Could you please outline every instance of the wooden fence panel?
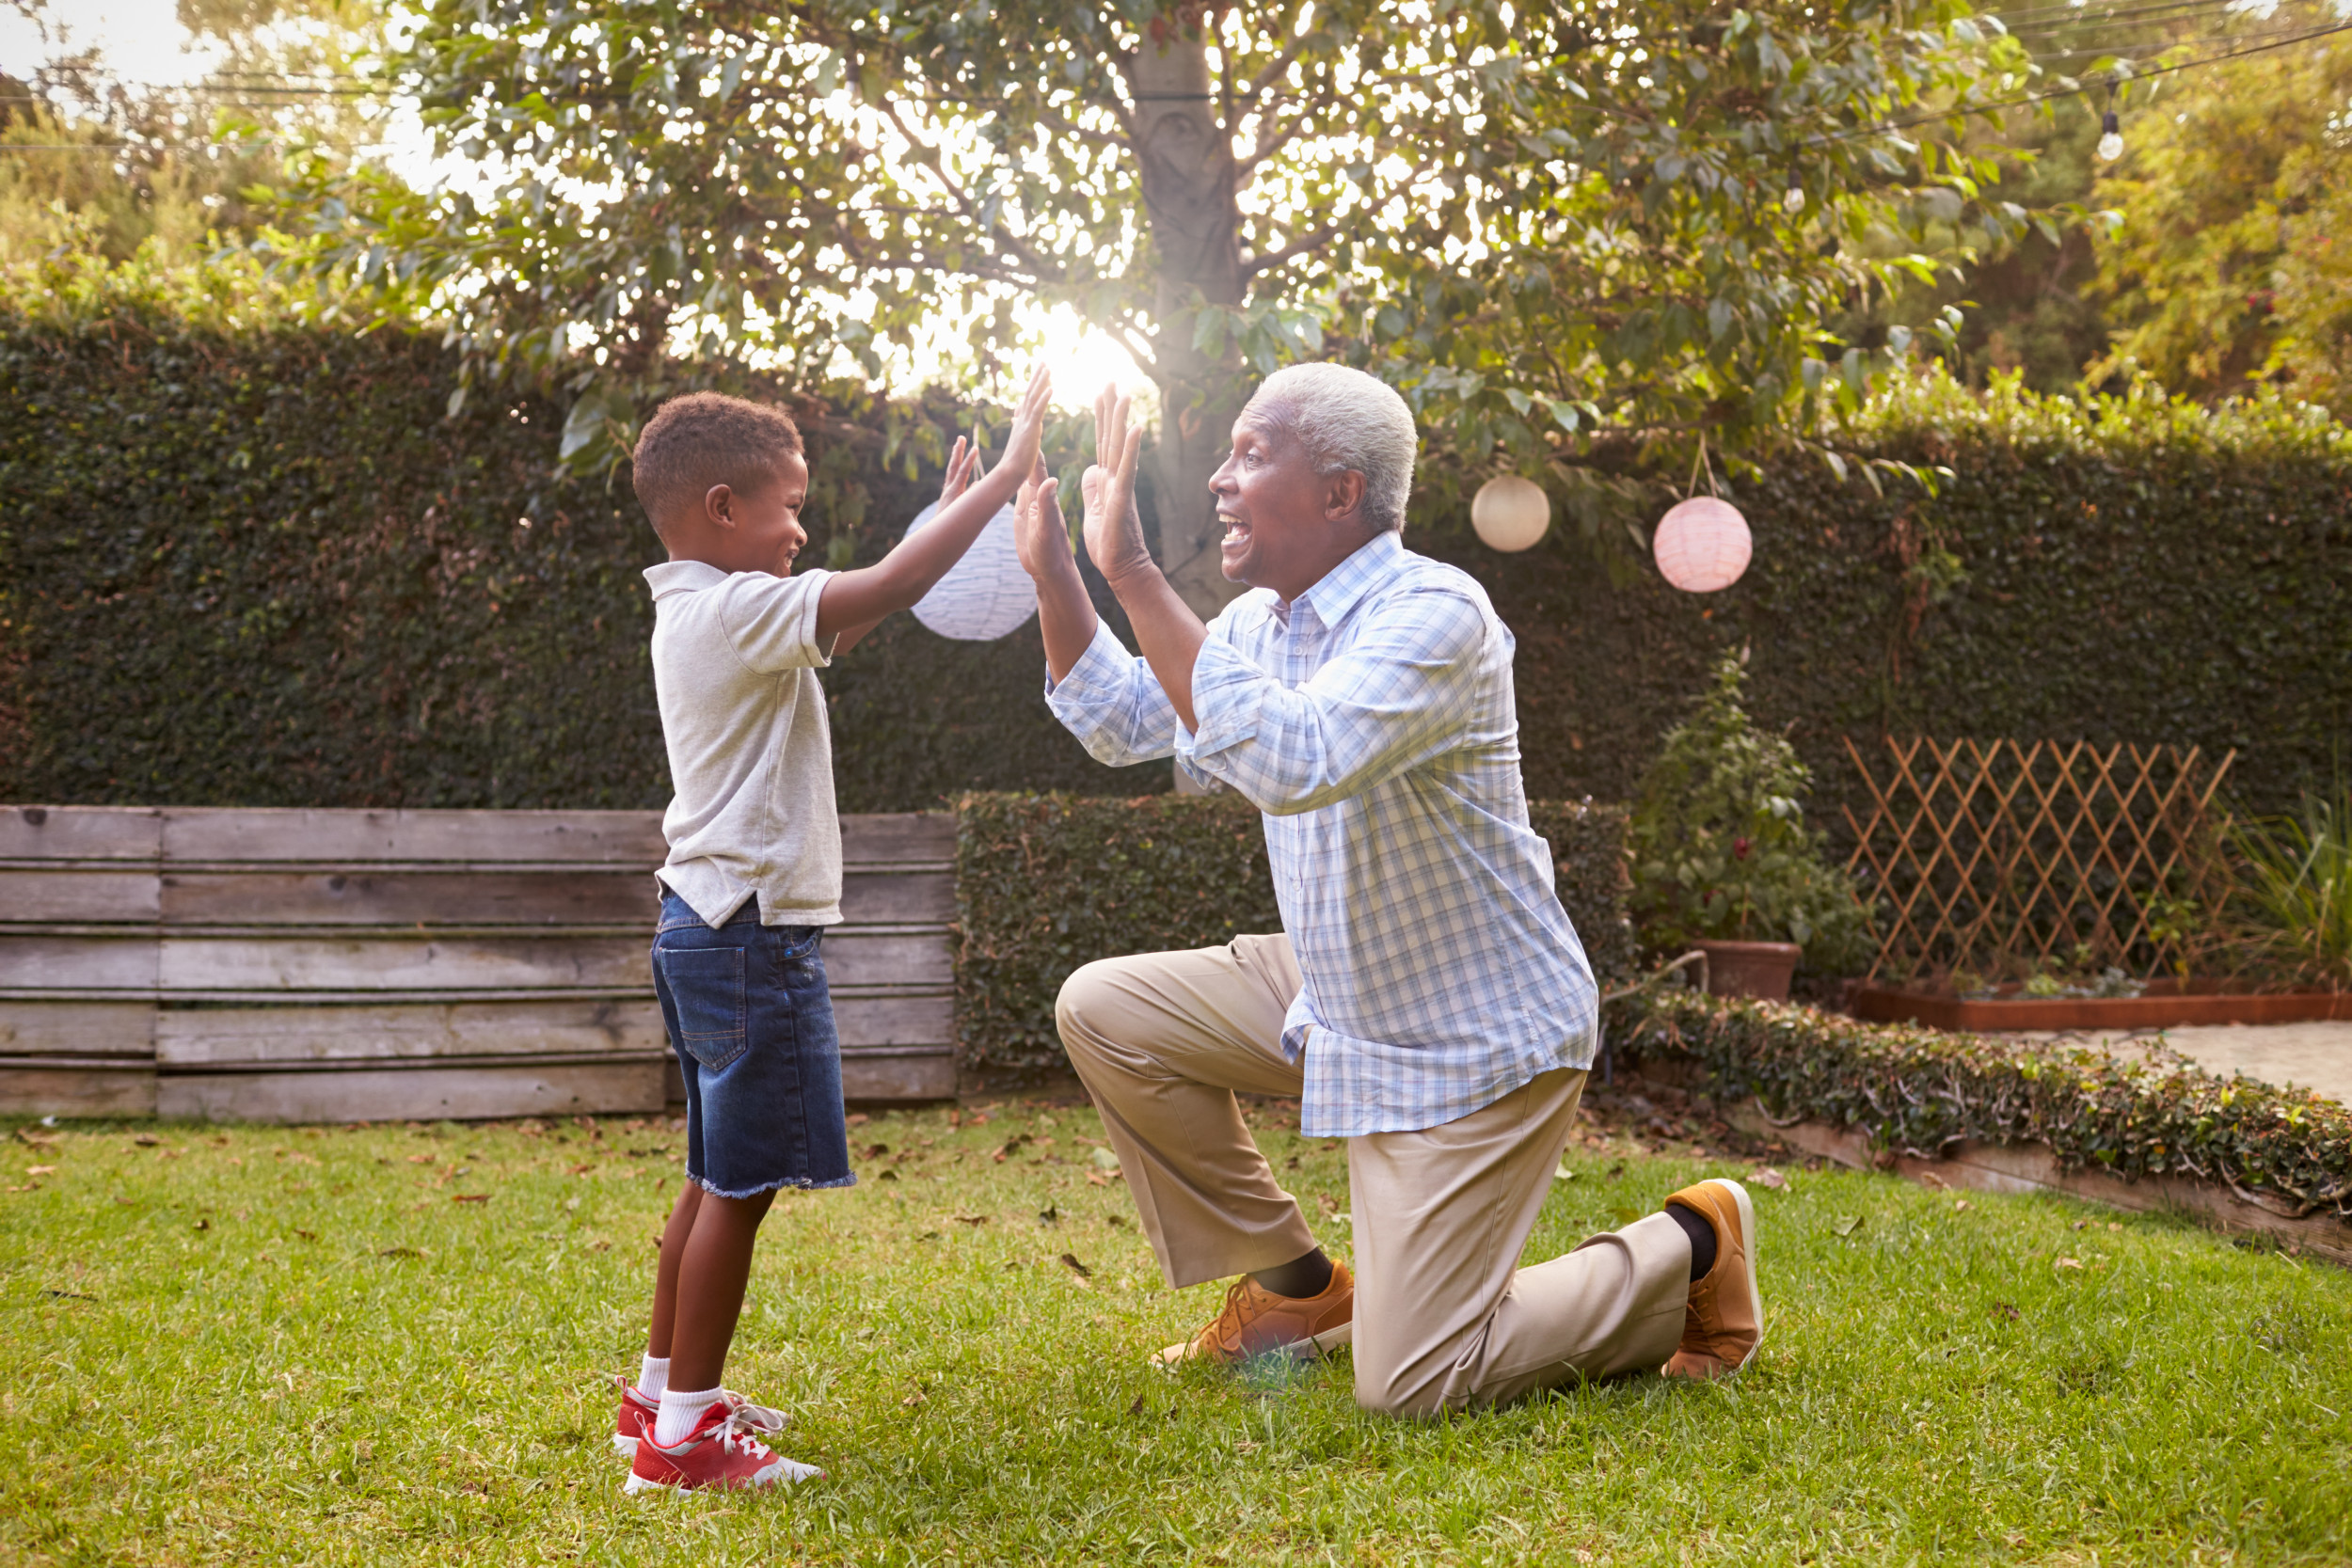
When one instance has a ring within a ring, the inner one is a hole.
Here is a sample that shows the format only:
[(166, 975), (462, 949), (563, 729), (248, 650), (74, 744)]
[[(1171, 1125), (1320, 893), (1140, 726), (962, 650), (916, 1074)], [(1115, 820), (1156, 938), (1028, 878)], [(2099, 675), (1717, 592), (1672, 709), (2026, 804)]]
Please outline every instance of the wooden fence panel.
[[(0, 1109), (327, 1120), (660, 1110), (674, 1079), (648, 962), (662, 845), (658, 813), (373, 812), (0, 807)], [(828, 929), (824, 947), (842, 1040), (845, 1086), (854, 1099), (952, 1097), (956, 1084), (951, 951), (953, 821), (942, 815), (897, 814), (844, 819), (845, 923)]]

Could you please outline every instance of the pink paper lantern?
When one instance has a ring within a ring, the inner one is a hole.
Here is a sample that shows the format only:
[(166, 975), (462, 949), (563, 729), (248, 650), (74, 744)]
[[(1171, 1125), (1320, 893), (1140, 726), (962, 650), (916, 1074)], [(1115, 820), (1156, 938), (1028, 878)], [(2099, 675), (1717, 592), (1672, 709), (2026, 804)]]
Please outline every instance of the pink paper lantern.
[(1673, 586), (1690, 593), (1710, 593), (1728, 587), (1742, 576), (1752, 558), (1752, 535), (1741, 514), (1725, 501), (1709, 497), (1686, 499), (1669, 510), (1658, 525), (1653, 539), (1654, 557), (1662, 575)]

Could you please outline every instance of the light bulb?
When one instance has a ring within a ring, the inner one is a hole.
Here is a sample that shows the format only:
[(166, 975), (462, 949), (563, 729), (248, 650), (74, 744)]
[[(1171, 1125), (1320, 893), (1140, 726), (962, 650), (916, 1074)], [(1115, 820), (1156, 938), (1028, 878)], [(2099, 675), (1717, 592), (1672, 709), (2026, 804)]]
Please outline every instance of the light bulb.
[(2124, 142), (2121, 135), (2118, 115), (2110, 109), (2105, 115), (2103, 120), (2103, 134), (2096, 146), (2096, 155), (2101, 161), (2111, 162), (2121, 157), (2124, 150)]
[(1785, 192), (1782, 204), (1785, 212), (1792, 216), (1804, 212), (1806, 202), (1806, 195), (1800, 184), (1791, 183)]

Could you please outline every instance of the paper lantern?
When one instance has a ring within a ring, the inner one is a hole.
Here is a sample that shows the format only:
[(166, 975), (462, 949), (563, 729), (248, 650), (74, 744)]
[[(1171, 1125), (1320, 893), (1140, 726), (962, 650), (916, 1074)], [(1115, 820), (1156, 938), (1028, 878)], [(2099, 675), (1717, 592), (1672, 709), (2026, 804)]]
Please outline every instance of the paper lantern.
[[(1019, 628), (1036, 612), (1034, 583), (1018, 560), (1013, 509), (1008, 505), (987, 523), (971, 547), (913, 609), (918, 622), (940, 636), (961, 641), (996, 641)], [(939, 508), (935, 502), (919, 513), (907, 529), (909, 538), (933, 522)]]
[(1693, 594), (1719, 591), (1739, 580), (1753, 556), (1751, 532), (1741, 514), (1728, 503), (1713, 497), (1689, 499), (1669, 509), (1656, 529), (1653, 543), (1654, 557), (1662, 575), (1673, 586)]
[(1518, 475), (1502, 475), (1484, 483), (1472, 500), (1471, 518), (1477, 536), (1491, 548), (1507, 553), (1522, 552), (1538, 543), (1548, 530), (1550, 513), (1549, 499), (1540, 486)]

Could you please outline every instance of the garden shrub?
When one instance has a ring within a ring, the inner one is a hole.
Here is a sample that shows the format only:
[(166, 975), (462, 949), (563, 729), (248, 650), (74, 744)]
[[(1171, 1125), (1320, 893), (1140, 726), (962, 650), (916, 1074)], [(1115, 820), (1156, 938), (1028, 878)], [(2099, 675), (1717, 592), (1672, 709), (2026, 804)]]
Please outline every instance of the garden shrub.
[[(970, 1064), (992, 1069), (1037, 1069), (1063, 1064), (1053, 1011), (1061, 984), (1077, 967), (1103, 957), (1219, 944), (1237, 935), (1280, 930), (1260, 813), (1236, 797), (1164, 794), (1120, 800), (1054, 794), (973, 793), (958, 799), (956, 984), (960, 1037)], [(1552, 845), (1557, 890), (1604, 985), (1626, 978), (1634, 965), (1634, 942), (1625, 910), (1624, 812), (1588, 802), (1535, 802), (1530, 822)]]
[(2352, 1111), (2312, 1091), (2282, 1089), (2244, 1078), (2220, 1079), (2191, 1065), (2142, 1065), (2078, 1047), (2021, 1043), (1904, 1025), (1869, 1024), (1800, 1006), (1710, 998), (1681, 990), (1645, 990), (1612, 1006), (1609, 1037), (1620, 1058), (1676, 1060), (1697, 1068), (1719, 1101), (1755, 1097), (1776, 1121), (1814, 1120), (1862, 1132), (1880, 1149), (1935, 1159), (1959, 1141), (2047, 1145), (2064, 1166), (2097, 1168), (2125, 1179), (2179, 1175), (2224, 1184), (2292, 1214), (2352, 1215)]
[(1740, 698), (1745, 661), (1727, 652), (1689, 716), (1670, 731), (1639, 788), (1630, 824), (1635, 910), (1644, 942), (1654, 949), (1677, 952), (1695, 940), (1785, 942), (1799, 944), (1810, 968), (1844, 974), (1867, 966), (1874, 952), (1869, 912), (1857, 898), (1851, 879), (1824, 860), (1821, 835), (1805, 822), (1803, 801), (1813, 781), (1786, 737), (1755, 725)]

